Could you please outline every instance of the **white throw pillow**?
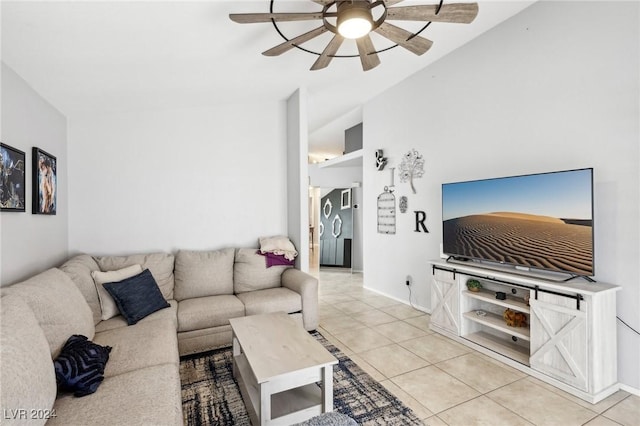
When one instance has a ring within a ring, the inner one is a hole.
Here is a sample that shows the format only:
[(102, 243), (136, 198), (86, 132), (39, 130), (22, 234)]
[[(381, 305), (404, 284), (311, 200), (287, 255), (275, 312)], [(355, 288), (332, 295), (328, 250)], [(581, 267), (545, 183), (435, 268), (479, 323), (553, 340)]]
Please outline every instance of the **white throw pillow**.
[(295, 259), (298, 254), (293, 244), (288, 237), (284, 236), (275, 236), (273, 237), (263, 237), (259, 239), (261, 253), (265, 253), (270, 252), (279, 255), (284, 255), (286, 259), (291, 260)]
[(104, 283), (118, 282), (141, 273), (143, 270), (141, 265), (137, 264), (119, 270), (103, 272), (99, 271), (93, 271), (91, 274), (95, 284), (97, 291), (102, 313), (101, 318), (103, 320), (107, 320), (118, 315), (119, 311), (115, 302), (111, 296), (103, 286)]

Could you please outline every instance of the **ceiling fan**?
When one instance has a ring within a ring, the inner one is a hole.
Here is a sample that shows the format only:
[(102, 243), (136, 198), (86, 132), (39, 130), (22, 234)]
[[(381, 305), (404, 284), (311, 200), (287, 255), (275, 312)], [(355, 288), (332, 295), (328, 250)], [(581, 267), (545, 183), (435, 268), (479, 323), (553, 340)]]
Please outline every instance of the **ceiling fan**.
[[(230, 19), (238, 23), (272, 23), (286, 41), (264, 52), (265, 56), (277, 56), (296, 47), (319, 56), (310, 70), (319, 70), (327, 67), (334, 57), (343, 57), (336, 54), (345, 39), (355, 39), (363, 70), (368, 71), (381, 63), (369, 33), (374, 32), (396, 43), (393, 47), (400, 46), (417, 55), (422, 55), (433, 45), (432, 41), (418, 35), (432, 22), (457, 23), (471, 23), (478, 14), (478, 3), (461, 3), (443, 4), (443, 0), (438, 4), (389, 7), (403, 0), (310, 0), (324, 7), (318, 12), (292, 13), (257, 13), (229, 14)], [(277, 27), (277, 22), (303, 21), (322, 20), (322, 25), (310, 31), (288, 40)], [(319, 36), (328, 31), (335, 35), (320, 54), (300, 47), (300, 45)], [(419, 31), (414, 33), (389, 23), (390, 20), (407, 21), (420, 21), (428, 23)], [(271, 11), (273, 11), (273, 0), (271, 0)]]

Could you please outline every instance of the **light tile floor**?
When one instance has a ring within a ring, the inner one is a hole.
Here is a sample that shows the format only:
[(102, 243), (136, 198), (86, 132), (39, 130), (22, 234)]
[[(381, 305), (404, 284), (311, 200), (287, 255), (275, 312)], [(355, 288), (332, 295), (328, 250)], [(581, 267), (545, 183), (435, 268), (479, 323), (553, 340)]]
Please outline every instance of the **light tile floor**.
[(380, 382), (408, 406), (428, 425), (582, 425), (597, 426), (620, 425), (640, 425), (640, 398), (622, 390), (595, 405), (586, 402), (430, 330), (429, 315), (398, 302), (362, 288), (362, 275), (337, 268), (314, 269), (310, 272), (320, 278), (319, 294), (320, 332), (374, 378)]

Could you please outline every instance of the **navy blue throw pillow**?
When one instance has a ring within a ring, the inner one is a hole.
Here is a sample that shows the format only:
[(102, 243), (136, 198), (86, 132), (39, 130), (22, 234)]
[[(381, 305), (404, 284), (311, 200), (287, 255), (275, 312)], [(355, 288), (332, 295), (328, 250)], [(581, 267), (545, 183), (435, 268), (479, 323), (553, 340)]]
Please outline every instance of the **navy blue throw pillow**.
[(54, 364), (57, 384), (61, 390), (74, 392), (75, 397), (81, 397), (94, 393), (103, 380), (104, 369), (109, 358), (109, 354), (112, 348), (109, 346), (102, 346), (89, 341), (87, 337), (82, 335), (73, 335), (66, 342), (59, 356), (55, 359)]
[(120, 313), (124, 316), (127, 321), (128, 325), (132, 325), (154, 312), (170, 306), (163, 296), (153, 276), (149, 270), (145, 269), (142, 273), (126, 279), (119, 282), (102, 284), (113, 298)]

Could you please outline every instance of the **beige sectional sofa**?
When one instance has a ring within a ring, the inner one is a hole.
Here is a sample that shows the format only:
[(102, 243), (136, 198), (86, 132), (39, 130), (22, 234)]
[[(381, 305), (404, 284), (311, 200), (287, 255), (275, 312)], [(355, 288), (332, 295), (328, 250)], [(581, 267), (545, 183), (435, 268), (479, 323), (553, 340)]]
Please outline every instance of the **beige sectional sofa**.
[[(85, 425), (182, 425), (179, 356), (213, 349), (231, 343), (230, 318), (269, 312), (283, 311), (292, 315), (309, 331), (318, 327), (317, 279), (294, 268), (279, 266), (266, 268), (264, 257), (256, 253), (256, 249), (230, 249), (210, 251), (179, 251), (175, 254), (165, 253), (94, 257), (84, 254), (73, 257), (58, 268), (53, 268), (15, 285), (2, 288), (1, 309), (1, 367), (0, 374), (3, 423)], [(170, 307), (155, 312), (130, 327), (121, 315), (103, 321), (98, 295), (91, 271), (115, 271), (137, 263), (151, 272)], [(53, 362), (69, 337), (80, 333), (99, 345), (112, 347), (102, 383), (95, 393), (79, 398), (70, 394), (57, 392)]]

